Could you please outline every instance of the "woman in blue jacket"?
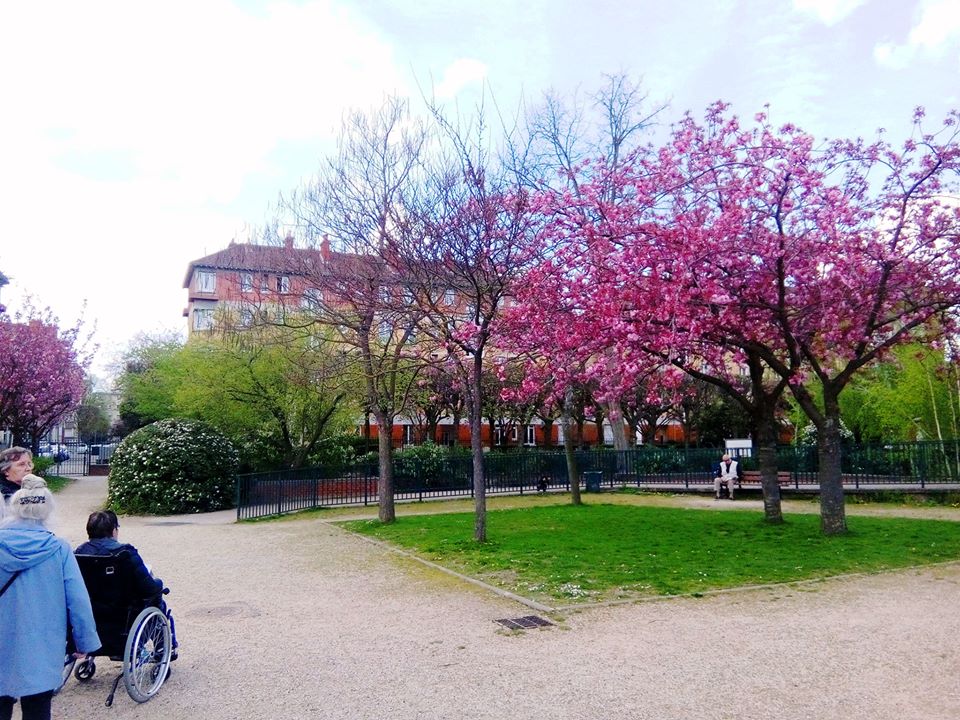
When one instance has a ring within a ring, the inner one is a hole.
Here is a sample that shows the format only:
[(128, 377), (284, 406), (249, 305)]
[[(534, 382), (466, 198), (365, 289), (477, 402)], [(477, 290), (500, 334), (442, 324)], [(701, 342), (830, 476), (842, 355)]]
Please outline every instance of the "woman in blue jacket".
[(23, 720), (49, 720), (52, 694), (61, 684), (68, 619), (79, 656), (99, 649), (100, 645), (87, 591), (75, 558), (68, 544), (47, 529), (45, 523), (53, 509), (53, 498), (43, 479), (28, 474), (22, 481), (22, 487), (10, 499), (9, 516), (0, 529), (0, 587), (5, 588), (0, 597), (0, 720), (10, 720), (15, 701), (19, 697)]

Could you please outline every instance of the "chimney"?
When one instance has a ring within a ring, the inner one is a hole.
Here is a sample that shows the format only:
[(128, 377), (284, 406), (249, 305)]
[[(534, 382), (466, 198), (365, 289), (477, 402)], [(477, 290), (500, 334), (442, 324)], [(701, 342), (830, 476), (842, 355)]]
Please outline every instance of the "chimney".
[(284, 245), (285, 249), (289, 250), (293, 248), (294, 239), (292, 235), (288, 234), (284, 240)]
[(330, 257), (330, 245), (328, 235), (324, 234), (323, 239), (321, 243), (320, 248), (321, 255), (324, 261), (329, 261)]

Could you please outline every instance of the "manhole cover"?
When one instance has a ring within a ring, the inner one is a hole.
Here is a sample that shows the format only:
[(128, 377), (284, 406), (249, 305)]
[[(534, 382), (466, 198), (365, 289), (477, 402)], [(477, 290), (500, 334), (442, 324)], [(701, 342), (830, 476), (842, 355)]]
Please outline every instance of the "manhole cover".
[(229, 602), (217, 605), (211, 605), (194, 608), (189, 614), (193, 616), (220, 617), (230, 617), (234, 616), (246, 618), (252, 618), (260, 616), (260, 610), (245, 602)]
[(552, 623), (538, 616), (533, 615), (524, 617), (509, 619), (499, 619), (494, 621), (511, 630), (518, 630), (531, 629), (541, 627), (552, 626)]

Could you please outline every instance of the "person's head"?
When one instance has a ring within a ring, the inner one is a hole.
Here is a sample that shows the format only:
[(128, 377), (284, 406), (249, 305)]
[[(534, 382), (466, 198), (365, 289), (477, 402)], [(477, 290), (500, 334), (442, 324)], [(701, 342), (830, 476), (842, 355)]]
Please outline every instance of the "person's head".
[(731, 457), (728, 453), (724, 453), (722, 457), (722, 462), (726, 463), (730, 461)]
[(21, 484), (23, 478), (33, 470), (33, 456), (29, 449), (17, 446), (13, 446), (0, 452), (0, 474), (4, 475), (8, 480), (17, 484)]
[(16, 517), (44, 522), (48, 519), (54, 508), (52, 495), (43, 479), (35, 475), (28, 474), (22, 479), (21, 488), (11, 496), (9, 508), (10, 514)]
[(113, 537), (119, 526), (118, 520), (116, 514), (110, 510), (102, 510), (91, 513), (88, 518), (86, 526), (87, 535), (90, 540)]

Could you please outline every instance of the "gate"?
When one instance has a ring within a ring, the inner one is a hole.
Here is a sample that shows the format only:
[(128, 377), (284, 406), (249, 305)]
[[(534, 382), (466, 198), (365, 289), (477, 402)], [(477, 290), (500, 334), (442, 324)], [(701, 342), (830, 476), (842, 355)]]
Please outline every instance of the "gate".
[(54, 475), (77, 476), (89, 475), (90, 460), (89, 447), (83, 443), (72, 443), (46, 449), (41, 448), (41, 456), (51, 457), (57, 462), (50, 468), (49, 472)]

